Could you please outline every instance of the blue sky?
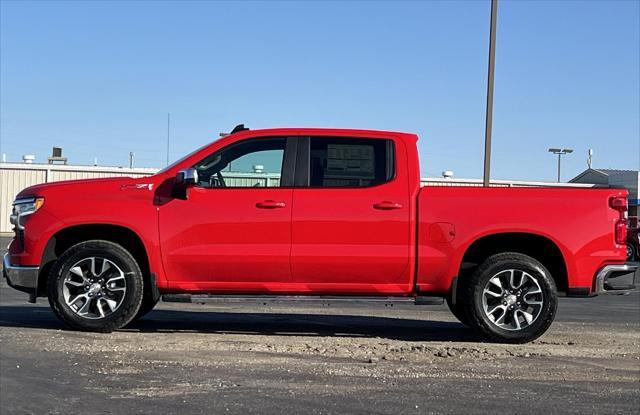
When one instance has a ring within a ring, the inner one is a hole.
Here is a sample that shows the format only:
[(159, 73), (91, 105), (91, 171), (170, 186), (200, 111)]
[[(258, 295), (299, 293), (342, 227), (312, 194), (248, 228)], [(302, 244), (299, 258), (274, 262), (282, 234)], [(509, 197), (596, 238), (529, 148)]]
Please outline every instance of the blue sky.
[[(482, 175), (489, 13), (489, 1), (437, 2), (107, 2), (2, 2), (0, 6), (0, 133), (2, 149), (10, 161), (20, 160), (22, 154), (33, 152), (42, 163), (54, 145), (60, 145), (73, 163), (92, 164), (95, 156), (104, 165), (127, 165), (129, 151), (136, 152), (136, 166), (164, 166), (166, 155), (166, 113), (172, 115), (170, 160), (174, 160), (241, 122), (252, 128), (299, 126), (367, 128), (416, 132), (421, 136), (420, 153), (423, 175), (436, 176), (446, 169), (454, 170), (456, 177), (478, 177)], [(546, 151), (548, 147), (572, 147), (576, 152), (563, 160), (563, 179), (567, 179), (585, 169), (587, 149), (594, 148), (594, 167), (638, 169), (640, 165), (640, 1), (501, 1), (498, 22), (492, 177), (506, 179), (555, 180), (556, 159)]]

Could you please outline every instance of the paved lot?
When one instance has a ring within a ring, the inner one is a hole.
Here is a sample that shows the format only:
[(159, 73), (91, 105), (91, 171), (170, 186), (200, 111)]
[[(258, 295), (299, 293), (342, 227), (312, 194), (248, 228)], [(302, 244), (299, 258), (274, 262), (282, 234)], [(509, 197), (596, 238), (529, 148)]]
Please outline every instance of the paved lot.
[(108, 335), (67, 331), (52, 315), (44, 298), (35, 305), (26, 303), (26, 296), (11, 289), (2, 281), (0, 285), (0, 414), (21, 413), (150, 413), (363, 413), (417, 414), (432, 413), (639, 413), (640, 409), (640, 295), (612, 296), (589, 299), (561, 299), (557, 321), (546, 335), (531, 344), (519, 346), (480, 343), (469, 330), (455, 321), (444, 306), (419, 307), (406, 305), (391, 307), (363, 305), (332, 307), (235, 305), (207, 306), (161, 303), (156, 310), (127, 329)]

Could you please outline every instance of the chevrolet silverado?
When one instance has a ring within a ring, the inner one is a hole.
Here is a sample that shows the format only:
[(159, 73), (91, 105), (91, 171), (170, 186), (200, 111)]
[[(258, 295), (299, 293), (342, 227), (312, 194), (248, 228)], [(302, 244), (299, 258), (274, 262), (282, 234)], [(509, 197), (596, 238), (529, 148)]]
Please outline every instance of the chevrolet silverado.
[(239, 125), (233, 132), (146, 178), (111, 178), (50, 183), (25, 188), (15, 198), (11, 219), (16, 234), (3, 261), (4, 276), (12, 287), (29, 293), (31, 302), (46, 296), (56, 316), (73, 329), (107, 332), (118, 329), (149, 312), (159, 300), (187, 302), (265, 300), (377, 301), (382, 302), (405, 301), (423, 304), (446, 301), (456, 318), (488, 340), (518, 343), (530, 341), (545, 333), (555, 318), (558, 296), (587, 297), (611, 292), (623, 293), (636, 288), (636, 265), (625, 263), (627, 192), (620, 189), (462, 187), (421, 187), (416, 134), (342, 129), (271, 129), (251, 131)]

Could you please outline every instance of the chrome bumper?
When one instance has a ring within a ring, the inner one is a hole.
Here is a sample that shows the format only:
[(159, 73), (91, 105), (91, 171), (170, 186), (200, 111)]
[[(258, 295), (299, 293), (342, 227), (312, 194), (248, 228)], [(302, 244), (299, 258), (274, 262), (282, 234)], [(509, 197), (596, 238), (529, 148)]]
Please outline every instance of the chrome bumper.
[(37, 293), (37, 289), (39, 272), (40, 267), (35, 266), (14, 266), (10, 264), (8, 253), (3, 256), (3, 276), (7, 281), (10, 286), (16, 289), (30, 294), (31, 300), (35, 301), (35, 297)]
[(600, 270), (596, 276), (595, 285), (595, 294), (599, 295), (604, 294), (625, 294), (636, 289), (640, 280), (639, 273), (640, 275), (639, 263), (628, 263), (616, 265), (607, 265)]

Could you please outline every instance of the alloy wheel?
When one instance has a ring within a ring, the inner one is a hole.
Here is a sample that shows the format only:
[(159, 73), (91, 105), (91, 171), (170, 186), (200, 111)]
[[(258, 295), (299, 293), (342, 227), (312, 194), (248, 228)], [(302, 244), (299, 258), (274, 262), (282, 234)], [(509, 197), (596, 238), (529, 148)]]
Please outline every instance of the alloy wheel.
[(124, 272), (113, 261), (99, 257), (89, 257), (76, 262), (69, 270), (63, 281), (63, 294), (64, 300), (68, 307), (79, 316), (88, 319), (99, 319), (107, 317), (116, 311), (123, 302), (126, 292), (126, 280)]
[(540, 285), (536, 278), (526, 271), (517, 269), (508, 269), (499, 272), (490, 278), (484, 288), (482, 296), (482, 304), (485, 315), (493, 324), (502, 329), (513, 331), (522, 330), (534, 323), (538, 318), (543, 307), (544, 295)]

